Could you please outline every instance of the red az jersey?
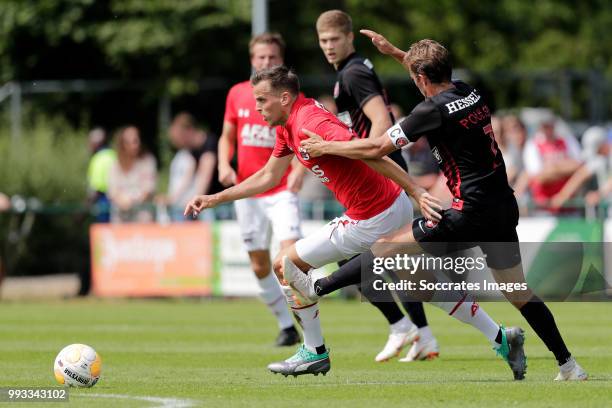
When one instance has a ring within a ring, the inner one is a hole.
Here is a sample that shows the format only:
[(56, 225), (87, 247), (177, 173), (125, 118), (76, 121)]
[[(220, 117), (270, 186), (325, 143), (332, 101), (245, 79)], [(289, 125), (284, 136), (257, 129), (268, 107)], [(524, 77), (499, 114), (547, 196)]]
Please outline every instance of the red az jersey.
[(329, 189), (333, 192), (337, 200), (347, 209), (346, 215), (356, 220), (365, 220), (373, 217), (390, 207), (397, 198), (401, 192), (401, 188), (392, 181), (373, 170), (362, 161), (331, 155), (324, 155), (320, 157), (313, 158), (304, 153), (299, 153), (299, 142), (307, 137), (301, 130), (306, 129), (321, 135), (325, 140), (347, 141), (358, 136), (315, 100), (301, 96), (295, 101), (286, 124), (277, 128), (277, 136), (273, 154), (277, 158), (298, 152), (297, 156), (300, 162), (307, 168)]
[[(276, 127), (270, 127), (256, 110), (256, 105), (250, 81), (244, 81), (233, 86), (227, 95), (224, 121), (231, 123), (236, 127), (237, 135), (237, 151), (238, 159), (237, 182), (241, 182), (259, 170), (266, 164), (274, 149), (276, 136)], [(254, 197), (260, 197), (270, 195), (286, 189), (287, 177), (290, 172), (289, 168), (278, 186)]]

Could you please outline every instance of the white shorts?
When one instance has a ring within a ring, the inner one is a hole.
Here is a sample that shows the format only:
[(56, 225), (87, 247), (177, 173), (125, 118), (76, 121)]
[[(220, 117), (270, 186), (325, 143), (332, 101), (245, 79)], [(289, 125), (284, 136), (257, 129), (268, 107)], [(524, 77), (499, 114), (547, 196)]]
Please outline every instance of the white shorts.
[(318, 268), (330, 263), (350, 258), (355, 255), (366, 251), (379, 239), (411, 223), (413, 218), (413, 209), (411, 201), (403, 191), (391, 206), (377, 215), (367, 220), (353, 220), (345, 215), (335, 219), (316, 232), (296, 242), (295, 247), (299, 257), (314, 268)]
[(272, 232), (279, 241), (301, 239), (301, 225), (298, 200), (297, 195), (286, 190), (272, 195), (255, 198), (248, 198), (235, 201), (234, 205), (243, 241), (247, 251), (264, 250), (269, 249)]

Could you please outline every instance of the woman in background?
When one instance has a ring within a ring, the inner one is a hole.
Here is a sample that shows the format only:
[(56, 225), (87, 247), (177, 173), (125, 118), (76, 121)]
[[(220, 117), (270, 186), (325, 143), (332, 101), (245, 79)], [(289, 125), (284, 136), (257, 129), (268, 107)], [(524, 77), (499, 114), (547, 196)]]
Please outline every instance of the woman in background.
[(152, 222), (154, 213), (152, 204), (152, 200), (156, 187), (157, 174), (155, 158), (147, 152), (141, 142), (140, 133), (136, 126), (127, 126), (120, 129), (116, 135), (116, 143), (117, 159), (110, 171), (109, 186), (109, 196), (111, 203), (111, 221), (116, 223), (131, 222)]

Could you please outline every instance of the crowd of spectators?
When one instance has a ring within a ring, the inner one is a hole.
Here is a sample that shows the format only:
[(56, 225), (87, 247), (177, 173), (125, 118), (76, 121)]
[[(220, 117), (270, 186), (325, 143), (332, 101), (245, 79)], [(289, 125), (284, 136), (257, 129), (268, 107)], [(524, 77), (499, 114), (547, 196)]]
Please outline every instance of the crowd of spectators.
[[(167, 186), (158, 186), (159, 174), (159, 167), (155, 157), (143, 143), (139, 128), (131, 124), (120, 128), (114, 134), (114, 144), (110, 141), (104, 129), (96, 128), (90, 131), (88, 140), (91, 156), (87, 172), (88, 188), (88, 202), (92, 207), (96, 222), (124, 223), (129, 222), (151, 222), (167, 217), (172, 221), (182, 221), (184, 206), (195, 194), (205, 194), (219, 191), (220, 187), (217, 178), (216, 164), (217, 136), (199, 127), (191, 114), (184, 112), (176, 115), (167, 132), (174, 154), (169, 169)], [(200, 218), (211, 220), (213, 212), (204, 212)]]

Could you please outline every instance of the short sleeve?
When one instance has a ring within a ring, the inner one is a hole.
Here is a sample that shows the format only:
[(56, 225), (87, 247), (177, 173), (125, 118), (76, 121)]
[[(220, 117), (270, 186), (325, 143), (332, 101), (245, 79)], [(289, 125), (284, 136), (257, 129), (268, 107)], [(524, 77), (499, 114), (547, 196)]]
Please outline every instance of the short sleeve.
[(342, 85), (344, 89), (355, 101), (360, 108), (362, 108), (368, 100), (377, 95), (382, 95), (383, 91), (379, 82), (376, 77), (375, 73), (364, 64), (353, 64), (344, 75), (342, 81)]
[(216, 135), (212, 133), (208, 132), (207, 131), (207, 135), (205, 143), (203, 149), (203, 153), (210, 152), (215, 154), (217, 153), (218, 143), (218, 139)]
[(408, 140), (413, 142), (417, 140), (422, 136), (426, 134), (434, 131), (441, 127), (442, 123), (442, 118), (440, 112), (431, 101), (423, 101), (415, 107), (411, 113), (387, 131), (387, 134), (391, 139), (396, 147), (401, 147), (407, 144)]
[(236, 105), (235, 101), (237, 93), (237, 87), (235, 86), (230, 89), (226, 98), (226, 103), (224, 117), (224, 121), (231, 123), (236, 125), (237, 121)]
[(280, 158), (294, 153), (289, 147), (287, 143), (287, 139), (286, 130), (279, 126), (276, 129), (276, 139), (274, 147), (272, 154), (275, 157)]

